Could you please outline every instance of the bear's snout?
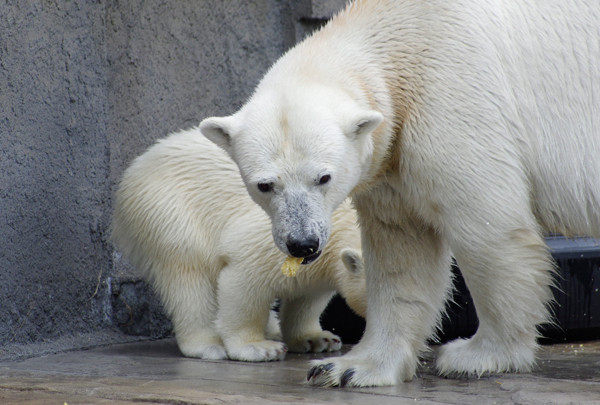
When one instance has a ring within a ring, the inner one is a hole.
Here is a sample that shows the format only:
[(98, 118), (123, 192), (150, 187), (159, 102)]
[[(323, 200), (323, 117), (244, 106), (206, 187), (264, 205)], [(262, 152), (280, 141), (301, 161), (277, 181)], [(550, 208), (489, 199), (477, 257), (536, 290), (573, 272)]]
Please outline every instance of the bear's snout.
[(315, 236), (309, 236), (305, 238), (299, 239), (289, 236), (286, 245), (289, 252), (291, 256), (298, 257), (307, 257), (313, 255), (318, 252), (319, 246), (319, 238)]

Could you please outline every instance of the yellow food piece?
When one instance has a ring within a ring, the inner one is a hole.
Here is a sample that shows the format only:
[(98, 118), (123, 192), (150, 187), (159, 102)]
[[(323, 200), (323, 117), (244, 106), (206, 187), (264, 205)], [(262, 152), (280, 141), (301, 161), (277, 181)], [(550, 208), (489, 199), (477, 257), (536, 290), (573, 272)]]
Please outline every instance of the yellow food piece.
[(282, 273), (288, 277), (295, 277), (298, 270), (303, 260), (303, 258), (302, 257), (298, 258), (290, 256), (288, 256), (284, 262), (281, 268)]

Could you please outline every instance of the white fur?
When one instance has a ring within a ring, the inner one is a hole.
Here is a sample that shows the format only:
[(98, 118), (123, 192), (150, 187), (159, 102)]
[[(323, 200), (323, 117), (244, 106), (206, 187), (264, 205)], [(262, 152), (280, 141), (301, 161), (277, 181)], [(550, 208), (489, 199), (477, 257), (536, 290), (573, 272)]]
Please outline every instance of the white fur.
[[(391, 384), (412, 378), (426, 338), (434, 332), (451, 285), (450, 256), (455, 255), (476, 304), (480, 327), (473, 339), (455, 341), (441, 348), (436, 364), (441, 374), (475, 374), (532, 369), (538, 325), (549, 319), (546, 305), (551, 298), (552, 266), (542, 234), (549, 231), (600, 237), (600, 9), (596, 0), (497, 1), (489, 0), (361, 0), (351, 4), (324, 28), (285, 54), (264, 77), (250, 100), (231, 117), (207, 119), (200, 124), (204, 134), (225, 149), (237, 163), (250, 194), (270, 215), (276, 244), (285, 252), (287, 236), (304, 230), (295, 228), (294, 207), (301, 206), (325, 245), (330, 213), (349, 193), (355, 200), (362, 232), (368, 296), (367, 328), (361, 342), (344, 357), (316, 362), (309, 376), (312, 384), (358, 386)], [(256, 185), (262, 178), (274, 182), (273, 192), (260, 193)], [(328, 173), (332, 178), (325, 186), (314, 183), (320, 173)]]
[[(333, 231), (330, 243), (316, 262), (301, 267), (294, 279), (283, 275), (280, 269), (285, 257), (271, 242), (269, 218), (249, 197), (235, 165), (227, 155), (194, 128), (170, 136), (158, 142), (135, 160), (125, 173), (116, 195), (112, 232), (113, 239), (129, 260), (152, 282), (173, 322), (178, 345), (184, 355), (209, 359), (228, 358), (249, 361), (265, 361), (282, 359), (288, 349), (297, 352), (338, 350), (341, 346), (340, 337), (320, 328), (319, 318), (334, 292), (338, 290), (356, 312), (364, 316), (366, 301), (365, 281), (360, 254), (360, 239), (355, 212), (347, 201), (333, 214)], [(270, 305), (277, 298), (281, 299), (281, 334), (275, 318), (269, 316)]]

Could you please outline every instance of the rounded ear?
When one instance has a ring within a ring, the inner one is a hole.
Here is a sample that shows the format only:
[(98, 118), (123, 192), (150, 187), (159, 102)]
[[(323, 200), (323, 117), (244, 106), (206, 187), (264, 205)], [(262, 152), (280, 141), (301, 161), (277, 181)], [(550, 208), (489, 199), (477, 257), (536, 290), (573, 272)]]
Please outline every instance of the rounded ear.
[(364, 264), (362, 258), (362, 256), (360, 252), (354, 249), (347, 248), (342, 250), (340, 254), (342, 261), (349, 272), (354, 274), (358, 274), (364, 271)]
[(372, 132), (380, 125), (384, 118), (382, 114), (376, 111), (367, 111), (359, 114), (354, 118), (353, 127), (353, 134), (358, 137), (370, 134)]
[(200, 124), (199, 128), (204, 136), (226, 151), (227, 153), (231, 155), (231, 143), (234, 119), (232, 115), (228, 117), (212, 117), (204, 119)]

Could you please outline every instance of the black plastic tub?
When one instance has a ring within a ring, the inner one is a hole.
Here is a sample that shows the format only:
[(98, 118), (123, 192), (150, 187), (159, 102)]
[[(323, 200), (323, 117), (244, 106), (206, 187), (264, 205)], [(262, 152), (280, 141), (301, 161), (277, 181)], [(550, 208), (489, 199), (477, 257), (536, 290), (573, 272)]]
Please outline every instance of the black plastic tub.
[[(546, 343), (600, 339), (600, 240), (585, 238), (568, 239), (560, 236), (547, 237), (547, 242), (557, 266), (557, 275), (556, 286), (553, 290), (555, 301), (552, 306), (555, 324), (543, 325), (540, 330), (542, 337), (539, 341)], [(442, 330), (439, 336), (442, 342), (461, 337), (470, 337), (475, 333), (478, 323), (476, 312), (470, 295), (458, 268), (454, 265), (455, 283), (454, 302), (449, 302), (447, 307), (448, 317), (443, 321)], [(345, 343), (355, 343), (359, 341), (365, 326), (365, 321), (354, 314), (340, 297), (336, 296), (332, 301), (323, 315), (321, 320), (323, 327), (339, 335)]]

